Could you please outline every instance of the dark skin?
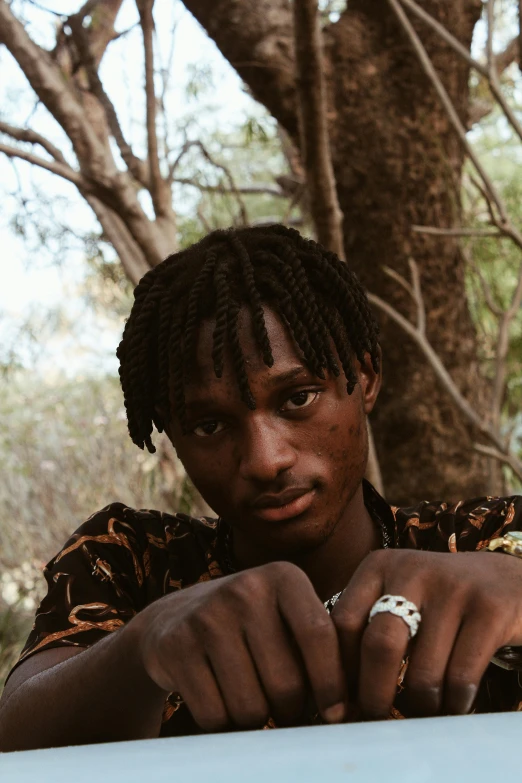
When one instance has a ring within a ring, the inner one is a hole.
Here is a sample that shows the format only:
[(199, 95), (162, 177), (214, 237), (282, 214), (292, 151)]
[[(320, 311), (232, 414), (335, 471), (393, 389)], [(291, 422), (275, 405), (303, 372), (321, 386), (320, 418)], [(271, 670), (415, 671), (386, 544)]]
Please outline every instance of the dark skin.
[[(233, 526), (234, 555), (243, 570), (279, 559), (293, 562), (307, 574), (322, 601), (343, 589), (364, 556), (380, 546), (380, 536), (364, 504), (361, 482), (366, 468), (368, 449), (366, 417), (372, 410), (382, 381), (372, 368), (368, 355), (367, 367), (358, 371), (359, 382), (351, 396), (347, 395), (345, 374), (319, 379), (304, 366), (290, 335), (274, 312), (266, 308), (265, 318), (275, 364), (269, 369), (263, 362), (251, 331), (249, 313), (244, 309), (240, 314), (239, 328), (251, 391), (256, 401), (256, 411), (249, 411), (241, 399), (228, 353), (222, 379), (216, 378), (211, 360), (213, 321), (206, 321), (201, 326), (197, 348), (196, 365), (186, 389), (187, 421), (193, 433), (183, 437), (179, 424), (174, 424), (170, 434), (178, 454), (194, 484), (215, 512)], [(251, 505), (263, 493), (279, 493), (291, 487), (315, 488), (315, 500), (307, 512), (285, 522), (269, 522), (257, 519)], [(283, 380), (294, 368), (295, 378)]]
[[(251, 389), (258, 405), (253, 412), (242, 403), (228, 356), (222, 379), (215, 379), (211, 358), (212, 320), (200, 329), (195, 368), (186, 395), (189, 405), (199, 398), (199, 408), (189, 411), (193, 431), (183, 436), (175, 418), (169, 435), (190, 476), (211, 507), (233, 525), (234, 553), (242, 571), (171, 593), (148, 605), (123, 627), (90, 648), (47, 649), (28, 659), (15, 671), (3, 693), (0, 709), (0, 751), (158, 736), (166, 693), (177, 690), (203, 731), (262, 727), (270, 715), (278, 725), (299, 725), (313, 702), (326, 722), (387, 717), (393, 703), (401, 663), (407, 652), (411, 660), (405, 678), (414, 715), (463, 714), (471, 710), (481, 678), (494, 652), (504, 645), (522, 646), (522, 565), (518, 558), (481, 552), (450, 554), (380, 548), (380, 538), (363, 502), (361, 483), (367, 460), (366, 418), (375, 404), (381, 381), (368, 362), (356, 365), (358, 384), (349, 397), (343, 375), (322, 380), (306, 372), (290, 379), (275, 378), (303, 364), (299, 352), (277, 315), (265, 307), (266, 323), (275, 361), (270, 369), (262, 363), (250, 330), (249, 314), (243, 310), (241, 337)], [(309, 490), (306, 510), (296, 516), (277, 520), (251, 507), (258, 496), (298, 487)], [(389, 613), (367, 620), (372, 604), (384, 593), (406, 596), (423, 612), (419, 632), (410, 645), (406, 623)], [(322, 601), (344, 589), (330, 617)]]

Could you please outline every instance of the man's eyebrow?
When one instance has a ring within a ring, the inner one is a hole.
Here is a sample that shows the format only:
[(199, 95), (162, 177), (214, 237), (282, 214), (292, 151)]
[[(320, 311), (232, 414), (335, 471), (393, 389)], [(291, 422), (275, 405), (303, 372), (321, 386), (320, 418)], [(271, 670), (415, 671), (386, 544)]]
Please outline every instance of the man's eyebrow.
[[(270, 376), (265, 383), (268, 388), (272, 388), (283, 385), (291, 381), (304, 374), (310, 374), (310, 370), (305, 365), (298, 365), (274, 376)], [(212, 398), (203, 396), (200, 397), (196, 395), (192, 400), (187, 399), (185, 404), (186, 410), (196, 409), (209, 404), (213, 402)], [(195, 388), (201, 389), (204, 388), (204, 384), (194, 384)]]
[(266, 383), (267, 386), (271, 387), (278, 386), (293, 380), (303, 374), (309, 374), (310, 372), (308, 368), (303, 365), (299, 365), (286, 371), (274, 376), (270, 376)]

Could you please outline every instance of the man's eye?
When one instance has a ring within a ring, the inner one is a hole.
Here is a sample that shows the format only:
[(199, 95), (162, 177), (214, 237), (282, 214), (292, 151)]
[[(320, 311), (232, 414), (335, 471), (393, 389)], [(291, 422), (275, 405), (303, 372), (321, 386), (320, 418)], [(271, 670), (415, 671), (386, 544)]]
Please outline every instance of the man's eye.
[[(307, 407), (313, 403), (318, 397), (320, 392), (316, 391), (309, 390), (305, 390), (297, 393), (291, 396), (288, 400), (286, 404), (290, 403), (295, 404), (295, 407), (288, 408), (288, 410), (298, 410), (296, 409)], [(311, 397), (313, 399), (308, 399)]]
[[(198, 425), (192, 430), (194, 434), (200, 437), (207, 437), (216, 434), (222, 430), (215, 428), (219, 427), (223, 423), (215, 420), (209, 420)], [(200, 430), (200, 432), (197, 431)]]

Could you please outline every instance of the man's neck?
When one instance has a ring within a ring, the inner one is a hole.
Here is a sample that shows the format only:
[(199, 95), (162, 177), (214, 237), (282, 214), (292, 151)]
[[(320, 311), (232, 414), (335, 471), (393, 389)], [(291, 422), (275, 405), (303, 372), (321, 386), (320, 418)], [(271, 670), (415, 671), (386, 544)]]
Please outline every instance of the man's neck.
[(373, 550), (382, 547), (381, 533), (365, 505), (362, 483), (353, 498), (349, 502), (342, 516), (329, 536), (321, 545), (307, 552), (295, 556), (275, 557), (261, 551), (257, 546), (252, 548), (239, 531), (234, 533), (234, 557), (240, 567), (245, 568), (257, 566), (275, 559), (283, 559), (290, 560), (300, 567), (309, 577), (319, 597), (324, 601), (345, 588), (362, 560)]

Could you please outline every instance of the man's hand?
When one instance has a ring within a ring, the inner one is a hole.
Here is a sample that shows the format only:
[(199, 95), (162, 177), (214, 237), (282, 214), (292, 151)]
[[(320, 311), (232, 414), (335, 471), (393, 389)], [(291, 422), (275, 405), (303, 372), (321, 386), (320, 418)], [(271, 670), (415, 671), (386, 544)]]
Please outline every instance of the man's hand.
[[(410, 709), (414, 715), (463, 714), (471, 711), (482, 676), (496, 650), (505, 645), (522, 645), (522, 563), (517, 558), (483, 552), (455, 553), (435, 553), (407, 550), (381, 550), (372, 553), (362, 562), (331, 613), (338, 631), (343, 659), (348, 676), (349, 698), (357, 700), (365, 718), (386, 718), (394, 701), (402, 659), (409, 654), (409, 664), (405, 679)], [(402, 619), (389, 613), (377, 614), (368, 625), (368, 616), (372, 605), (384, 594), (400, 595), (417, 604), (422, 618), (418, 633), (409, 645), (409, 628)]]
[(290, 563), (276, 562), (208, 582), (165, 596), (147, 607), (132, 621), (140, 623), (141, 656), (145, 669), (152, 680), (167, 692), (179, 692), (198, 725), (207, 732), (230, 728), (260, 728), (272, 716), (278, 725), (294, 725), (302, 718), (307, 698), (311, 695), (324, 719), (331, 722), (343, 720), (346, 694), (344, 674), (335, 626), (304, 572)]

